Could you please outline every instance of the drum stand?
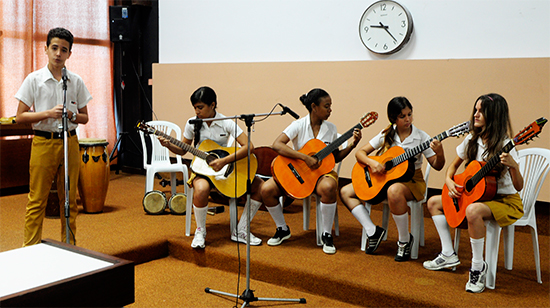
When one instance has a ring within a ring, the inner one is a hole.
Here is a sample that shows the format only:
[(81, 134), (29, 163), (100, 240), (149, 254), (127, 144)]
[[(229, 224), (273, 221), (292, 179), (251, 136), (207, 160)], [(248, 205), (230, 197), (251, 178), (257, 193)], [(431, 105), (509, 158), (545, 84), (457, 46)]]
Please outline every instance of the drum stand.
[[(69, 171), (68, 150), (68, 119), (67, 104), (66, 100), (67, 96), (67, 79), (66, 70), (65, 66), (62, 70), (63, 88), (63, 99), (62, 122), (63, 137), (64, 155), (64, 186), (65, 192), (64, 211), (64, 215), (66, 222), (66, 243), (70, 245), (70, 234), (72, 233), (70, 227), (70, 199)], [(76, 244), (76, 238), (75, 241), (75, 246)]]
[[(305, 298), (294, 299), (286, 298), (265, 298), (255, 297), (253, 290), (250, 289), (250, 209), (251, 187), (250, 160), (251, 154), (250, 147), (248, 147), (247, 159), (248, 161), (247, 182), (246, 203), (246, 208), (248, 209), (247, 222), (247, 239), (246, 244), (247, 248), (246, 271), (246, 288), (241, 295), (234, 294), (215, 290), (209, 288), (205, 288), (205, 292), (229, 296), (243, 300), (243, 303), (241, 307), (246, 307), (251, 302), (260, 301), (273, 301), (290, 302), (307, 303)], [(218, 118), (203, 119), (203, 121), (218, 120), (239, 118), (245, 121), (247, 128), (248, 140), (248, 144), (251, 145), (251, 127), (254, 123), (253, 118), (257, 116), (267, 116), (280, 114), (283, 115), (287, 112), (286, 108), (284, 111), (280, 112), (264, 114), (254, 114), (242, 115), (234, 117)]]

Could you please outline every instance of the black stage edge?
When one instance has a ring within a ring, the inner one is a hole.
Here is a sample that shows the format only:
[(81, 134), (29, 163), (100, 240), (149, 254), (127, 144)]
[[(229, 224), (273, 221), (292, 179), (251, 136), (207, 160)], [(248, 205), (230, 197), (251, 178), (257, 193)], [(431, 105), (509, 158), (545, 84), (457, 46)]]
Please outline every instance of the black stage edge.
[(49, 239), (44, 239), (42, 243), (75, 253), (98, 259), (113, 264), (105, 268), (62, 280), (53, 283), (16, 293), (0, 298), (0, 307), (123, 307), (135, 302), (135, 279), (133, 262)]

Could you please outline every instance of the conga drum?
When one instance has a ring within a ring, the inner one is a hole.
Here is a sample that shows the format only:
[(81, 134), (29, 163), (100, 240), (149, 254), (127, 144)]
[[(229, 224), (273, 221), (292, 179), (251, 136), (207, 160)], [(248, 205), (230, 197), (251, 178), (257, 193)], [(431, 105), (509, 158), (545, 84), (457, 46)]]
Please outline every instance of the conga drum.
[(164, 213), (167, 203), (166, 195), (162, 191), (153, 190), (146, 193), (142, 201), (144, 209), (146, 213), (155, 215)]
[(186, 208), (187, 196), (183, 193), (177, 193), (173, 195), (172, 195), (169, 200), (168, 205), (171, 213), (174, 214), (178, 215), (185, 214)]
[(78, 183), (78, 188), (84, 211), (87, 213), (98, 213), (103, 212), (104, 205), (108, 188), (110, 176), (109, 156), (106, 147), (109, 143), (104, 139), (85, 138), (79, 140), (80, 154), (81, 158), (80, 169), (80, 173)]

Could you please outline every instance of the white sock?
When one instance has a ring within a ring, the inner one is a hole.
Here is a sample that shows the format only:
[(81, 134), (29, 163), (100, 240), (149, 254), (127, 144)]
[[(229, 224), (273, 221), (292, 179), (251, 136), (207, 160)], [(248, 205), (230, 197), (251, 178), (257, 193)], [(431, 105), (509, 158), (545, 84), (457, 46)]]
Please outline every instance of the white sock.
[(275, 206), (271, 207), (266, 207), (268, 210), (273, 219), (276, 224), (277, 228), (281, 228), (286, 231), (287, 230), (288, 230), (285, 219), (283, 213), (283, 209), (281, 204), (280, 203)]
[(439, 215), (432, 216), (433, 221), (440, 238), (442, 249), (442, 254), (446, 256), (451, 256), (454, 252), (453, 244), (450, 232), (449, 226), (445, 217), (443, 214)]
[(322, 215), (323, 234), (324, 233), (326, 233), (331, 234), (335, 215), (337, 204), (337, 202), (331, 203), (326, 203), (320, 202), (320, 208)]
[(470, 238), (471, 245), (472, 249), (472, 262), (471, 269), (474, 270), (481, 271), (483, 268), (483, 254), (485, 238), (476, 239)]
[(399, 242), (403, 243), (407, 243), (410, 241), (409, 224), (409, 220), (408, 213), (407, 213), (400, 215), (396, 215), (392, 214), (392, 216), (396, 224), (398, 232)]
[(199, 208), (194, 205), (193, 204), (193, 209), (195, 214), (195, 218), (197, 229), (199, 229), (199, 228), (205, 231), (206, 218), (208, 207)]
[[(238, 231), (242, 231), (241, 230), (245, 231), (247, 230), (248, 218), (248, 203), (244, 208), (240, 219), (237, 228)], [(251, 221), (262, 204), (262, 202), (251, 199), (250, 200), (250, 221)]]
[(367, 236), (373, 236), (376, 230), (376, 225), (373, 223), (367, 210), (362, 204), (360, 204), (354, 208), (351, 212), (354, 217), (358, 220), (367, 233)]

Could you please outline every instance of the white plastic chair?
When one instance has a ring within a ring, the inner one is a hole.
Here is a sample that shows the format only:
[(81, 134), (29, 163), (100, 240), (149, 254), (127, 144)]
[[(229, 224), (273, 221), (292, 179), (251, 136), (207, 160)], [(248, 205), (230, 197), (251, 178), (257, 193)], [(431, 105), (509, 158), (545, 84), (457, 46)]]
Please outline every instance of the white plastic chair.
[[(316, 203), (316, 239), (318, 247), (323, 245), (322, 238), (322, 213), (320, 209), (320, 197), (314, 191), (312, 194), (303, 200), (303, 229), (307, 231), (309, 228), (310, 223), (311, 201), (311, 197), (314, 196)], [(339, 237), (339, 229), (338, 208), (336, 207), (335, 215), (334, 220), (334, 235)], [(339, 177), (342, 162), (340, 161), (337, 165), (337, 173)], [(347, 147), (348, 141), (345, 141), (341, 146), (343, 150)], [(338, 138), (342, 135), (338, 134)]]
[[(427, 201), (428, 181), (431, 168), (430, 164), (426, 163), (426, 167), (424, 177), (426, 184), (426, 188), (423, 199), (419, 201), (408, 201), (407, 203), (410, 209), (411, 224), (410, 222), (411, 233), (414, 239), (413, 246), (411, 252), (411, 259), (417, 259), (418, 257), (419, 246), (424, 246), (424, 223), (423, 204)], [(382, 228), (388, 231), (388, 225), (390, 210), (386, 199), (383, 203), (383, 211)], [(366, 229), (363, 228), (361, 243), (361, 249), (363, 252), (366, 248), (367, 236)], [(370, 216), (372, 205), (365, 201), (365, 206)], [(383, 240), (387, 240), (387, 232), (383, 239)]]
[[(152, 134), (149, 135), (149, 139), (151, 144), (151, 154), (149, 159), (148, 151), (144, 132), (140, 130), (139, 132), (142, 144), (143, 154), (143, 165), (146, 172), (146, 179), (145, 194), (153, 190), (154, 184), (155, 174), (161, 172), (170, 172), (170, 182), (172, 195), (176, 195), (176, 189), (177, 181), (176, 176), (177, 172), (181, 172), (183, 175), (183, 180), (186, 184), (188, 177), (188, 170), (186, 165), (182, 163), (182, 159), (180, 155), (175, 155), (176, 162), (172, 164), (170, 156), (170, 151), (165, 147), (161, 145), (156, 135)], [(159, 131), (164, 133), (167, 135), (171, 135), (174, 131), (176, 140), (181, 140), (181, 130), (179, 126), (173, 123), (166, 121), (150, 121), (145, 124), (153, 127)], [(189, 195), (187, 185), (184, 185), (186, 195)]]
[[(490, 289), (495, 288), (499, 246), (501, 229), (504, 229), (504, 248), (505, 268), (511, 270), (513, 266), (514, 234), (515, 230), (515, 226), (529, 226), (531, 230), (537, 277), (537, 282), (542, 283), (540, 267), (540, 261), (538, 237), (535, 210), (535, 205), (538, 194), (550, 169), (550, 150), (541, 148), (526, 148), (518, 151), (519, 164), (520, 172), (524, 179), (524, 187), (519, 193), (523, 203), (524, 212), (524, 216), (511, 225), (501, 228), (495, 220), (490, 220), (485, 222), (486, 228), (486, 235), (485, 260), (488, 264), (488, 268), (486, 282), (486, 287)], [(455, 231), (455, 251), (458, 252), (461, 229), (457, 228)]]

